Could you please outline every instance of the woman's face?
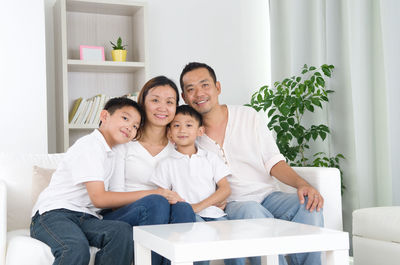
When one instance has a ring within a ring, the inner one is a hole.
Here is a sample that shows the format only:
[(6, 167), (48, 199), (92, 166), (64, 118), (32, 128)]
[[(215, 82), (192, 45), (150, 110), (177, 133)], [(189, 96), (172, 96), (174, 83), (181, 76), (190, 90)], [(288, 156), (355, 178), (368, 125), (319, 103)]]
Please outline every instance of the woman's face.
[(146, 124), (149, 124), (159, 126), (165, 126), (170, 123), (173, 119), (176, 111), (177, 101), (177, 97), (176, 93), (174, 89), (168, 85), (162, 86), (157, 86), (150, 89), (144, 101), (144, 106), (146, 114)]

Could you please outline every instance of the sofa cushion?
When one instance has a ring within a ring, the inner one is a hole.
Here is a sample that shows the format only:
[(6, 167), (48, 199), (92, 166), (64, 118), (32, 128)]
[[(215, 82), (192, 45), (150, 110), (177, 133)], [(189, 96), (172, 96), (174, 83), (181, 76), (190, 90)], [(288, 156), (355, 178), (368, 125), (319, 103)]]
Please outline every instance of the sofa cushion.
[(390, 207), (378, 207), (358, 209), (353, 212), (353, 235), (373, 239), (400, 243), (400, 230), (399, 226), (400, 222), (400, 206), (392, 206)]
[(33, 165), (32, 187), (31, 200), (32, 204), (35, 204), (40, 193), (49, 185), (52, 175), (55, 171), (55, 169), (53, 169), (43, 168), (35, 165), (34, 167)]
[[(16, 230), (7, 233), (7, 246), (6, 265), (17, 265), (26, 264), (35, 265), (52, 264), (54, 261), (54, 257), (51, 252), (50, 247), (40, 241), (30, 237), (28, 229), (22, 229)], [(89, 265), (93, 265), (94, 261), (95, 253), (99, 250), (92, 246), (90, 249), (91, 257)], [(21, 251), (23, 251), (23, 255), (21, 255)]]
[(23, 155), (17, 154), (8, 154), (0, 153), (0, 179), (4, 181), (7, 187), (7, 231), (10, 231), (18, 229), (23, 229), (29, 227), (31, 217), (31, 213), (33, 205), (32, 200), (32, 178), (33, 166), (36, 165), (45, 168), (56, 168), (63, 156), (62, 154), (55, 154), (31, 155), (27, 154)]

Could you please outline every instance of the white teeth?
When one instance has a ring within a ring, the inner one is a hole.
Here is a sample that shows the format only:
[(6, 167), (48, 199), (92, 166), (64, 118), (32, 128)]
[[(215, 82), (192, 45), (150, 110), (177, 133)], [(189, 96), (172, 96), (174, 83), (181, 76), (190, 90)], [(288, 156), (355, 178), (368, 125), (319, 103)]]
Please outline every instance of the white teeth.
[(156, 117), (161, 118), (166, 118), (168, 116), (166, 115), (155, 115)]
[(197, 102), (197, 104), (201, 104), (206, 102), (206, 100), (201, 101)]

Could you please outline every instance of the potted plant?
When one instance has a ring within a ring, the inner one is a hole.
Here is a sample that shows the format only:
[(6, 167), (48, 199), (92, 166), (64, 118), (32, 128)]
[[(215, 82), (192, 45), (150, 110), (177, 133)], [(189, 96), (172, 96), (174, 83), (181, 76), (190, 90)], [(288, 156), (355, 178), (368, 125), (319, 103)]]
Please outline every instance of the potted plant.
[[(292, 166), (336, 167), (340, 170), (339, 161), (345, 157), (341, 154), (331, 157), (323, 152), (317, 152), (310, 159), (306, 154), (306, 150), (310, 149), (310, 144), (311, 140), (315, 141), (319, 137), (323, 142), (330, 133), (329, 127), (323, 124), (317, 125), (312, 125), (306, 128), (302, 121), (303, 117), (306, 112), (314, 112), (315, 107), (323, 108), (323, 104), (329, 101), (328, 96), (333, 91), (326, 88), (325, 78), (330, 78), (333, 70), (335, 66), (323, 64), (320, 68), (304, 65), (300, 75), (286, 78), (282, 81), (275, 82), (273, 89), (265, 85), (252, 95), (250, 103), (245, 105), (252, 107), (258, 111), (263, 110), (268, 112), (269, 121), (268, 128), (272, 131), (276, 132), (276, 139), (278, 147), (281, 153), (288, 159), (288, 163)], [(342, 194), (345, 188), (342, 180)]]
[(111, 44), (113, 49), (111, 52), (113, 61), (126, 61), (126, 58), (127, 52), (124, 48), (128, 45), (122, 45), (122, 40), (120, 36), (115, 44), (110, 41)]

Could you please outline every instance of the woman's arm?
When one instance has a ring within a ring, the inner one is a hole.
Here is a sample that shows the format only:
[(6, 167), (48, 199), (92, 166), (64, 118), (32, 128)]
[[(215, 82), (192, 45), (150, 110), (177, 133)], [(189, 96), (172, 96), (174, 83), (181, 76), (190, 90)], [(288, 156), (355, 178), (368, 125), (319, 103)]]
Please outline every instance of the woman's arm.
[(231, 193), (231, 191), (229, 183), (226, 177), (223, 177), (217, 184), (217, 190), (211, 195), (207, 198), (199, 202), (200, 203), (191, 204), (192, 207), (194, 212), (197, 213), (210, 206), (218, 204), (221, 202), (226, 200)]

